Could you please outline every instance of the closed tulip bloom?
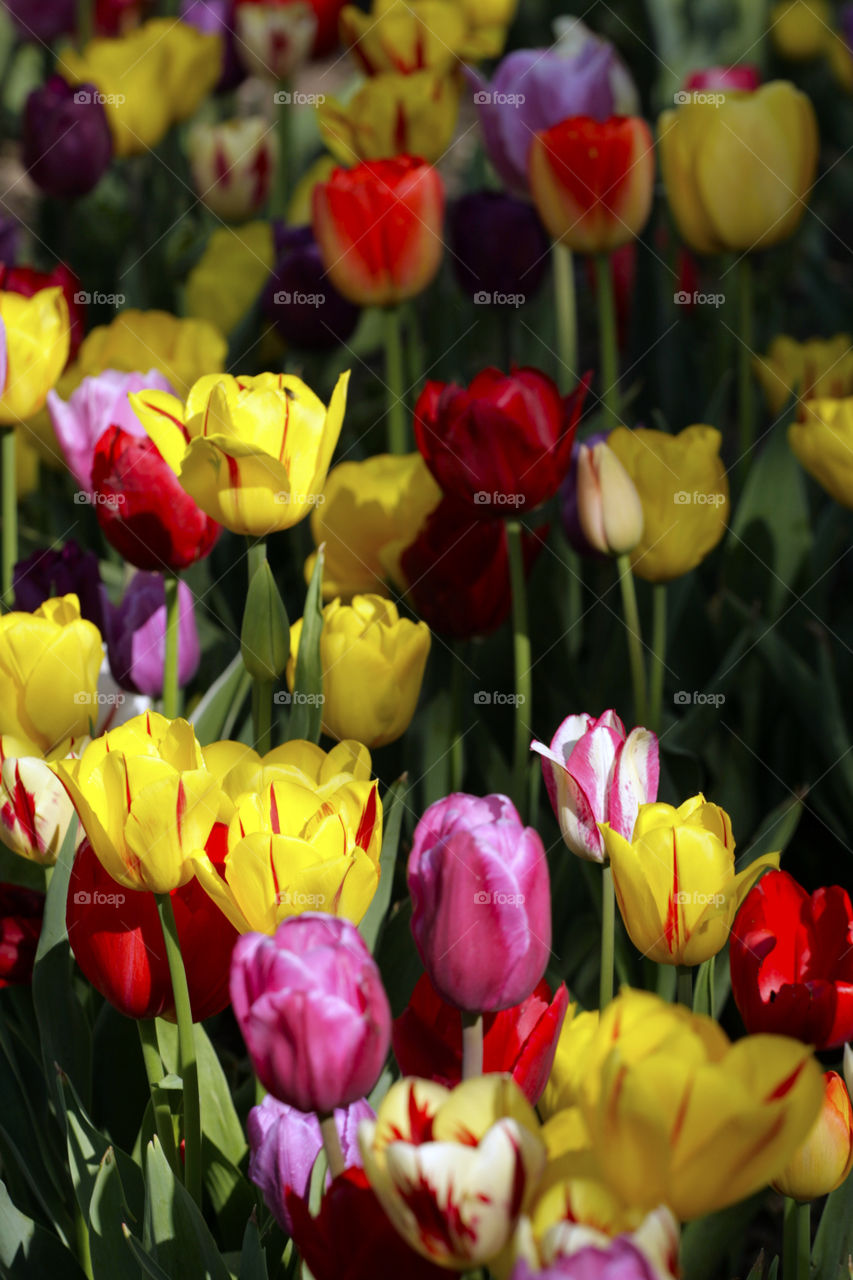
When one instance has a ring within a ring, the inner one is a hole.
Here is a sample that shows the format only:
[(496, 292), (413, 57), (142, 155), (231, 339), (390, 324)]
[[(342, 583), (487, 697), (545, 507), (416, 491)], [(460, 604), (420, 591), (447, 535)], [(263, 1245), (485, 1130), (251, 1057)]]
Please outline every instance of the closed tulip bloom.
[(734, 842), (729, 815), (699, 794), (677, 808), (661, 803), (641, 805), (631, 840), (604, 824), (600, 827), (612, 868), (616, 896), (629, 937), (644, 955), (662, 964), (698, 965), (724, 948), (737, 911), (749, 890), (767, 868), (778, 868), (779, 853), (766, 854), (735, 875)]
[(392, 1086), (381, 1103), (375, 1121), (363, 1121), (358, 1132), (365, 1172), (392, 1223), (412, 1248), (442, 1266), (459, 1271), (481, 1266), (495, 1258), (508, 1242), (520, 1214), (526, 1209), (545, 1164), (546, 1153), (537, 1116), (512, 1080), (505, 1076), (484, 1076), (464, 1082), (452, 1091), (429, 1081), (405, 1078)]
[(422, 961), (438, 993), (451, 1004), (469, 1013), (494, 1012), (515, 1006), (528, 997), (544, 975), (551, 941), (551, 905), (548, 869), (542, 840), (532, 827), (525, 828), (509, 798), (497, 794), (482, 799), (459, 792), (431, 805), (418, 822), (408, 863), (408, 883), (413, 902), (411, 929)]
[[(317, 57), (330, 53), (338, 44), (338, 24), (340, 11), (343, 6), (343, 0), (308, 0), (307, 7), (313, 11), (316, 28), (313, 50), (313, 56)], [(237, 10), (255, 7), (288, 9), (296, 7), (293, 0), (234, 0), (234, 6)]]
[(446, 74), (455, 68), (458, 54), (464, 46), (469, 25), (461, 5), (440, 0), (375, 0), (370, 14), (351, 4), (345, 5), (340, 14), (340, 36), (362, 70), (370, 77), (387, 71), (407, 75), (426, 69)]
[[(320, 641), (320, 657), (323, 674), (323, 731), (336, 740), (355, 739), (373, 749), (398, 739), (410, 725), (418, 701), (431, 642), (430, 630), (424, 623), (402, 618), (393, 602), (371, 594), (354, 596), (349, 606), (336, 599), (325, 606)], [(287, 671), (288, 684), (292, 691), (302, 628), (302, 619), (291, 626), (291, 656)]]
[(33, 743), (42, 754), (48, 754), (70, 737), (81, 738), (89, 731), (90, 718), (96, 718), (96, 690), (103, 653), (101, 637), (96, 627), (81, 617), (77, 597), (71, 594), (47, 601), (32, 613), (9, 612), (0, 618), (0, 732)]
[(326, 274), (321, 254), (310, 225), (284, 228), (276, 237), (277, 260), (261, 297), (261, 309), (264, 317), (275, 325), (278, 334), (289, 345), (299, 349), (316, 350), (333, 349), (349, 339), (355, 330), (361, 313), (359, 308), (336, 289)]
[(156, 391), (131, 395), (131, 405), (180, 483), (201, 510), (233, 532), (258, 538), (295, 525), (309, 513), (311, 503), (323, 492), (327, 471), (343, 422), (349, 373), (340, 376), (327, 409), (308, 386), (296, 376), (272, 373), (240, 378), (217, 374), (201, 378), (191, 389), (185, 405), (175, 397)]
[(833, 34), (833, 12), (828, 0), (782, 0), (771, 9), (769, 31), (774, 48), (782, 57), (792, 61), (807, 61), (818, 57), (825, 53)]
[[(34, 745), (11, 735), (0, 735), (0, 841), (14, 853), (46, 867), (55, 864), (75, 812), (64, 788)], [(58, 752), (65, 756), (69, 743), (59, 746)]]
[(778, 1192), (800, 1202), (807, 1202), (829, 1194), (844, 1182), (853, 1167), (853, 1106), (843, 1079), (836, 1071), (827, 1071), (824, 1076), (824, 1094), (822, 1108), (806, 1139), (781, 1174), (773, 1178), (772, 1187)]
[(849, 334), (843, 333), (828, 339), (817, 338), (799, 342), (785, 335), (778, 335), (772, 342), (766, 356), (753, 358), (753, 368), (764, 392), (770, 411), (777, 416), (782, 413), (795, 393), (800, 401), (813, 400), (837, 400), (853, 395), (853, 341)]
[(760, 70), (754, 64), (738, 64), (730, 67), (713, 66), (691, 72), (684, 81), (684, 91), (716, 92), (736, 91), (751, 92), (759, 88), (761, 81)]
[(239, 3), (234, 14), (237, 40), (237, 56), (246, 71), (267, 81), (280, 82), (290, 77), (309, 57), (317, 32), (317, 18), (312, 6), (307, 0), (292, 0), (287, 4), (265, 3)]
[(109, 166), (113, 152), (112, 138), (105, 108), (98, 96), (94, 84), (84, 83), (76, 91), (61, 77), (55, 75), (29, 94), (25, 105), (22, 126), (22, 161), (36, 185), (48, 195), (61, 199), (83, 196), (95, 187)]
[(14, 609), (19, 612), (33, 612), (49, 598), (73, 593), (77, 595), (82, 617), (91, 622), (103, 633), (103, 606), (99, 563), (95, 552), (82, 549), (72, 538), (60, 548), (41, 548), (15, 565), (13, 578), (14, 596)]
[(70, 332), (68, 362), (74, 359), (82, 341), (86, 322), (86, 305), (81, 299), (81, 282), (65, 263), (59, 262), (49, 271), (39, 271), (27, 266), (6, 267), (0, 260), (0, 289), (20, 294), (25, 297), (32, 297), (41, 290), (57, 286), (61, 288), (68, 308)]
[(617, 556), (632, 552), (642, 537), (643, 527), (643, 511), (639, 496), (630, 475), (614, 453), (602, 442), (590, 448), (581, 444), (578, 463), (578, 508), (581, 527), (590, 544), (599, 552)]
[(420, 293), (431, 283), (439, 268), (443, 252), (442, 225), (444, 209), (444, 185), (438, 172), (425, 161), (401, 154), (393, 158), (364, 162), (351, 169), (336, 168), (327, 182), (317, 182), (313, 192), (312, 224), (327, 274), (341, 294), (359, 305), (391, 306)]
[[(162, 695), (165, 663), (166, 607), (164, 579), (161, 574), (140, 572), (134, 575), (127, 587), (119, 605), (107, 604), (107, 614), (104, 632), (112, 675), (122, 688), (154, 698)], [(181, 687), (189, 683), (197, 671), (200, 659), (200, 643), (195, 618), (193, 593), (184, 581), (178, 585), (179, 628), (178, 651), (178, 680)]]
[(608, 445), (630, 474), (643, 506), (643, 536), (631, 555), (632, 570), (636, 576), (652, 582), (667, 582), (694, 569), (723, 538), (729, 514), (729, 486), (725, 468), (719, 454), (722, 437), (719, 431), (706, 425), (689, 426), (675, 436), (654, 429), (617, 427), (608, 438)]
[(806, 401), (802, 407), (802, 421), (792, 423), (788, 429), (788, 439), (790, 447), (803, 468), (816, 479), (835, 501), (848, 508), (853, 507), (853, 410), (853, 396), (840, 399), (821, 399)]
[(553, 239), (580, 253), (608, 253), (636, 238), (643, 230), (651, 212), (655, 167), (653, 138), (646, 122), (637, 117), (611, 117), (603, 122), (586, 116), (569, 118), (534, 137), (528, 158), (530, 191), (542, 220)]
[(217, 124), (199, 123), (193, 127), (188, 137), (187, 148), (194, 187), (202, 203), (218, 217), (235, 222), (244, 222), (259, 212), (268, 200), (278, 159), (278, 136), (263, 116), (240, 117)]
[(67, 361), (70, 339), (70, 327), (68, 307), (61, 288), (53, 287), (39, 291), (29, 298), (15, 292), (0, 292), (0, 427), (24, 421), (43, 407), (48, 393), (59, 377)]
[(272, 938), (258, 934), (244, 935), (237, 943), (232, 960), (231, 993), (234, 1012), (259, 1080), (269, 1093), (298, 1110), (327, 1114), (367, 1096), (380, 1076), (390, 1044), (391, 1013), (379, 971), (356, 928), (350, 922), (312, 913), (281, 923)]
[(659, 779), (659, 749), (657, 735), (639, 726), (629, 733), (615, 712), (610, 709), (597, 718), (584, 713), (568, 716), (556, 731), (549, 747), (536, 740), (530, 748), (540, 754), (546, 788), (566, 845), (575, 855), (590, 861), (607, 862), (608, 854), (599, 824), (606, 823), (628, 841), (632, 837), (639, 807), (656, 802)]
[(726, 93), (723, 103), (692, 101), (661, 114), (658, 127), (661, 165), (669, 205), (681, 236), (697, 253), (739, 252), (769, 247), (788, 239), (799, 226), (816, 172), (818, 152), (817, 124), (812, 104), (804, 94), (785, 81), (773, 81), (750, 93)]
[(15, 985), (27, 985), (31, 984), (34, 965), (41, 932), (45, 901), (45, 894), (13, 884), (0, 884), (0, 988)]
[(479, 304), (494, 302), (498, 305), (506, 305), (501, 298), (493, 295), (515, 295), (526, 302), (538, 292), (549, 266), (549, 241), (537, 213), (527, 201), (500, 191), (485, 189), (460, 196), (450, 207), (448, 220), (452, 267), (461, 288)]
[(318, 121), (322, 138), (329, 149), (342, 165), (351, 165), (362, 161), (393, 157), (405, 152), (435, 164), (442, 158), (454, 135), (459, 107), (459, 90), (457, 81), (450, 75), (424, 70), (404, 75), (394, 72), (387, 72), (369, 78), (345, 104), (330, 96), (318, 107)]
[(104, 869), (121, 885), (130, 889), (166, 893), (187, 883), (194, 874), (194, 855), (203, 851), (214, 825), (221, 800), (218, 779), (207, 769), (191, 725), (184, 720), (171, 721), (153, 711), (134, 718), (91, 742), (77, 760), (59, 762), (55, 767), (72, 800), (83, 827)]
[(129, 373), (155, 369), (165, 378), (178, 395), (185, 396), (196, 381), (204, 375), (224, 369), (227, 343), (220, 330), (208, 321), (175, 317), (168, 312), (128, 309), (121, 312), (110, 324), (96, 327), (83, 341), (73, 371), (78, 383), (82, 377), (111, 370)]

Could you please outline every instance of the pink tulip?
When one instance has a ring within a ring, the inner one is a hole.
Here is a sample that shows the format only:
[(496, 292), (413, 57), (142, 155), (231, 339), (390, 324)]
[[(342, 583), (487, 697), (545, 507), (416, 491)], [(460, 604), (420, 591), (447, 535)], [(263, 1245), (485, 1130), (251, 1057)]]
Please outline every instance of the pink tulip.
[(551, 945), (551, 910), (549, 877), (544, 847), (535, 829), (523, 827), (516, 809), (505, 795), (492, 795), (482, 799), (459, 792), (431, 805), (418, 823), (408, 864), (408, 882), (413, 901), (412, 930), (417, 949), (435, 987), (444, 1000), (470, 1013), (495, 1012), (519, 1004), (529, 996), (544, 974)]
[(233, 1008), (259, 1081), (274, 1097), (302, 1111), (326, 1114), (366, 1096), (378, 1080), (390, 1047), (391, 1013), (379, 972), (358, 931), (349, 921), (314, 912), (283, 920), (272, 938), (258, 933), (243, 934), (233, 950), (230, 985)]
[(656, 801), (659, 779), (659, 755), (657, 735), (639, 726), (626, 735), (624, 724), (611, 709), (596, 719), (585, 713), (568, 716), (558, 729), (549, 747), (536, 740), (530, 747), (541, 755), (545, 784), (566, 845), (575, 854), (587, 860), (602, 863), (606, 861), (606, 854), (598, 823), (607, 823), (627, 840), (631, 841), (639, 805)]
[(694, 71), (685, 79), (684, 88), (686, 92), (697, 91), (723, 92), (727, 90), (753, 92), (761, 85), (761, 76), (758, 68), (752, 64), (741, 64), (729, 67), (712, 67)]

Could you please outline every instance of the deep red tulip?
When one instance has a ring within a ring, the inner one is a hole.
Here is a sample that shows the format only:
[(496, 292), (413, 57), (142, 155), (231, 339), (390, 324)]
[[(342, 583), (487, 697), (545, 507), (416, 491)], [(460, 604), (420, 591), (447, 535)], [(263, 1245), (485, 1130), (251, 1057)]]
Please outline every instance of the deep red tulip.
[(220, 526), (203, 512), (185, 490), (152, 441), (135, 437), (112, 424), (100, 437), (95, 448), (92, 467), (92, 500), (99, 523), (111, 545), (131, 564), (140, 569), (179, 572), (209, 554), (220, 532)]
[(824, 887), (809, 895), (788, 873), (771, 869), (747, 895), (733, 925), (730, 942), (730, 960), (733, 995), (748, 1032), (790, 1035), (820, 1049), (836, 1048), (853, 1037), (853, 909), (847, 892), (839, 886)]
[(490, 520), (497, 516), (515, 517), (519, 512), (537, 507), (554, 495), (569, 468), (573, 443), (589, 380), (589, 375), (564, 399), (551, 379), (535, 369), (523, 368), (506, 375), (490, 367), (476, 376), (468, 389), (433, 381), (426, 383), (415, 408), (415, 440), (418, 448), (443, 492), (469, 505), (469, 509), (481, 518)]
[[(569, 999), (565, 984), (561, 984), (553, 995), (544, 978), (527, 999), (510, 1009), (484, 1016), (484, 1073), (510, 1073), (533, 1106), (537, 1103), (548, 1081)], [(462, 1019), (458, 1009), (442, 1000), (427, 973), (418, 982), (407, 1007), (393, 1023), (392, 1047), (403, 1075), (431, 1079), (447, 1087), (454, 1087), (462, 1079)]]
[(444, 185), (436, 169), (421, 159), (405, 155), (361, 163), (350, 169), (336, 168), (327, 182), (316, 184), (313, 191), (313, 228), (327, 276), (344, 297), (360, 305), (392, 306), (423, 291), (437, 273), (443, 252)]
[[(407, 583), (409, 602), (432, 630), (447, 638), (464, 639), (491, 633), (505, 622), (511, 612), (511, 590), (505, 521), (498, 518), (483, 520), (467, 505), (453, 498), (444, 498), (422, 527), (413, 543), (401, 555), (400, 566)], [(544, 544), (545, 526), (533, 533), (524, 532), (522, 542), (525, 572), (529, 573)]]
[[(71, 948), (82, 972), (105, 999), (126, 1016), (138, 1019), (162, 1016), (174, 1021), (173, 995), (163, 937), (154, 894), (122, 887), (105, 871), (87, 839), (78, 850), (71, 873), (66, 910), (66, 922)], [(186, 972), (194, 1021), (200, 1021), (221, 1011), (229, 1002), (229, 978), (231, 953), (239, 935), (195, 878), (170, 893)], [(227, 827), (216, 823), (206, 848), (212, 859), (223, 857)]]
[(62, 290), (68, 305), (70, 325), (70, 340), (68, 364), (72, 362), (84, 337), (86, 318), (86, 306), (82, 298), (80, 281), (65, 263), (59, 263), (49, 272), (42, 272), (26, 266), (8, 267), (0, 262), (0, 290), (17, 293), (26, 297), (31, 297), (42, 289), (59, 286)]
[(41, 930), (45, 899), (45, 894), (16, 885), (4, 883), (0, 885), (0, 988), (12, 985), (26, 985), (31, 982), (33, 967)]

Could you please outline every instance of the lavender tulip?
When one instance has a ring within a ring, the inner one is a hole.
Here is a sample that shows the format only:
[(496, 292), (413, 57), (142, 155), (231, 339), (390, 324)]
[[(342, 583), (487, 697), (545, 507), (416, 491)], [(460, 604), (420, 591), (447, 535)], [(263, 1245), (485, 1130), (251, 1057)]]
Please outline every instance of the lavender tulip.
[(234, 948), (230, 985), (233, 1008), (259, 1080), (269, 1093), (299, 1110), (326, 1114), (366, 1096), (377, 1081), (390, 1047), (391, 1013), (379, 972), (358, 931), (349, 921), (316, 913), (306, 913), (283, 921), (272, 938), (258, 933), (243, 934)]
[(617, 1237), (607, 1247), (587, 1246), (567, 1256), (559, 1257), (539, 1271), (535, 1271), (523, 1260), (517, 1263), (510, 1276), (510, 1280), (657, 1280), (659, 1274), (646, 1256), (627, 1239)]
[[(120, 687), (131, 692), (159, 698), (163, 691), (166, 627), (167, 619), (164, 581), (159, 573), (137, 572), (130, 581), (120, 605), (114, 606), (105, 598), (104, 634), (111, 672)], [(181, 581), (178, 590), (179, 613), (178, 678), (180, 686), (187, 684), (197, 672), (200, 658), (200, 643), (195, 619), (193, 595), (187, 584)]]
[(181, 0), (179, 14), (181, 21), (206, 34), (214, 33), (221, 35), (223, 42), (223, 69), (215, 91), (224, 92), (234, 89), (247, 77), (237, 55), (235, 25), (235, 0)]
[(60, 550), (49, 548), (39, 549), (15, 565), (13, 574), (14, 598), (14, 610), (32, 613), (49, 598), (73, 593), (78, 596), (82, 617), (93, 623), (104, 634), (104, 621), (99, 561), (94, 553), (83, 549), (73, 540), (69, 540)]
[(538, 741), (531, 743), (531, 749), (541, 754), (544, 780), (565, 843), (572, 852), (586, 860), (603, 863), (608, 859), (598, 823), (607, 823), (630, 842), (640, 804), (656, 802), (659, 779), (659, 751), (657, 735), (640, 726), (627, 734), (624, 725), (614, 711), (608, 710), (597, 719), (585, 713), (569, 716), (560, 725), (549, 747)]
[(34, 182), (47, 194), (57, 198), (78, 197), (91, 191), (109, 166), (112, 155), (112, 141), (105, 109), (94, 86), (85, 83), (74, 90), (61, 76), (51, 76), (45, 84), (29, 93), (24, 110), (22, 136), (22, 160)]
[(310, 225), (289, 228), (275, 227), (277, 262), (262, 296), (261, 306), (264, 316), (273, 323), (284, 340), (297, 348), (322, 350), (336, 347), (352, 335), (360, 315), (360, 309), (340, 294), (325, 274), (320, 252)]
[(545, 971), (551, 944), (551, 910), (549, 876), (543, 843), (534, 829), (524, 828), (515, 807), (505, 795), (492, 795), (482, 799), (459, 792), (431, 805), (418, 823), (408, 864), (408, 883), (413, 902), (412, 927), (415, 943), (434, 986), (445, 1000), (470, 1013), (495, 1012), (520, 1003), (530, 995)]
[[(452, 251), (452, 265), (461, 288), (478, 302), (492, 301), (496, 295), (519, 295), (525, 300), (531, 299), (539, 289), (549, 266), (550, 240), (534, 207), (527, 202), (501, 191), (483, 190), (463, 195), (448, 210), (449, 245)], [(489, 294), (488, 300), (478, 295)]]

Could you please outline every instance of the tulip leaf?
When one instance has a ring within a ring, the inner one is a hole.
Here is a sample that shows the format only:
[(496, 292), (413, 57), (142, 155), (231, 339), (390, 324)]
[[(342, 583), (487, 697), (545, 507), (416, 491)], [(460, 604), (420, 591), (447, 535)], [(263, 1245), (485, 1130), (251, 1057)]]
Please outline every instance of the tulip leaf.
[(735, 1274), (741, 1254), (743, 1237), (763, 1202), (766, 1193), (762, 1190), (746, 1200), (687, 1224), (682, 1233), (679, 1261), (681, 1273), (691, 1280), (711, 1280), (720, 1273)]
[(50, 1276), (52, 1280), (85, 1280), (83, 1271), (73, 1253), (54, 1235), (18, 1210), (9, 1195), (5, 1182), (0, 1181), (0, 1274), (4, 1280), (33, 1280), (33, 1276)]
[(811, 1274), (821, 1280), (848, 1280), (847, 1258), (853, 1251), (853, 1174), (849, 1174), (843, 1183), (828, 1196), (820, 1220), (813, 1247)]
[(241, 631), (241, 653), (245, 667), (254, 680), (265, 683), (274, 683), (285, 669), (290, 655), (290, 630), (286, 609), (268, 561), (265, 557), (259, 560), (249, 582)]
[(204, 1134), (202, 1141), (202, 1159), (205, 1189), (218, 1219), (220, 1237), (225, 1245), (239, 1244), (248, 1217), (256, 1211), (259, 1203), (258, 1194), (241, 1171)]
[(229, 1273), (200, 1211), (185, 1188), (178, 1182), (164, 1155), (156, 1136), (148, 1145), (145, 1160), (146, 1182), (146, 1198), (143, 1237), (143, 1245), (166, 1274), (173, 1277), (203, 1277), (207, 1280), (230, 1280)]
[(319, 741), (322, 720), (323, 676), (320, 652), (320, 640), (323, 622), (322, 585), (324, 562), (324, 544), (319, 547), (314, 568), (306, 597), (294, 679), (294, 692), (291, 704), (288, 736), (292, 739), (302, 739), (315, 743)]
[(155, 1280), (170, 1280), (169, 1276), (154, 1260), (146, 1251), (138, 1240), (128, 1229), (126, 1224), (122, 1223), (122, 1231), (125, 1241), (136, 1260), (143, 1270), (145, 1274)]
[[(238, 1166), (247, 1149), (246, 1139), (218, 1056), (201, 1024), (196, 1023), (194, 1027), (200, 1091), (202, 1102), (202, 1132), (222, 1154)], [(158, 1043), (166, 1071), (173, 1075), (178, 1072), (178, 1037), (176, 1025), (159, 1018), (156, 1022)]]
[(359, 926), (359, 930), (365, 943), (372, 954), (376, 952), (391, 901), (400, 840), (401, 827), (405, 802), (404, 798), (408, 788), (408, 778), (405, 773), (387, 791), (383, 801), (384, 830), (380, 858), (380, 881), (373, 899)]
[(144, 1202), (144, 1188), (141, 1172), (130, 1156), (119, 1150), (102, 1134), (96, 1129), (86, 1112), (70, 1080), (61, 1079), (61, 1087), (67, 1137), (68, 1160), (77, 1201), (85, 1221), (91, 1217), (91, 1206), (97, 1181), (101, 1173), (106, 1155), (111, 1152), (110, 1162), (115, 1167), (123, 1200), (127, 1207), (121, 1218), (127, 1220), (129, 1215), (141, 1222)]
[(712, 956), (699, 965), (696, 975), (693, 998), (693, 1012), (715, 1018), (715, 987), (714, 983), (715, 963), (716, 956)]
[(104, 1154), (93, 1184), (89, 1212), (89, 1242), (94, 1274), (98, 1276), (109, 1276), (111, 1280), (137, 1280), (138, 1271), (124, 1244), (122, 1226), (129, 1213), (114, 1151), (110, 1146)]
[(266, 1258), (260, 1239), (257, 1220), (254, 1212), (246, 1226), (241, 1250), (239, 1280), (268, 1280), (268, 1272)]
[(200, 700), (190, 718), (199, 742), (204, 746), (220, 739), (229, 720), (232, 725), (251, 688), (251, 678), (244, 665), (242, 655), (238, 653)]
[(794, 836), (803, 813), (803, 795), (794, 795), (787, 798), (765, 816), (746, 848), (737, 858), (737, 870), (742, 870), (758, 858), (772, 852), (784, 852)]

